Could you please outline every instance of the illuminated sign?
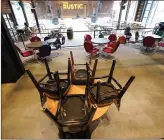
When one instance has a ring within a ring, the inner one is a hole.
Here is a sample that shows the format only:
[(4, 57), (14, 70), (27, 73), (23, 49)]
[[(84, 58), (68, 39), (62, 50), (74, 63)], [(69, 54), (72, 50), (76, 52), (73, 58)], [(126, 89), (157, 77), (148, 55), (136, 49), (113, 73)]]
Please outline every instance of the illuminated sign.
[(83, 9), (83, 4), (70, 4), (67, 2), (63, 2), (63, 9)]

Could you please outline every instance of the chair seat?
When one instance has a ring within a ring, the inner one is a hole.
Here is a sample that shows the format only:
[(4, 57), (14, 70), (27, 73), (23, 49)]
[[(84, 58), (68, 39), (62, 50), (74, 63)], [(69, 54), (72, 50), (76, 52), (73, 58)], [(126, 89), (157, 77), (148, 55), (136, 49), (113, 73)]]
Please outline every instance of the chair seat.
[(58, 123), (61, 124), (61, 125), (66, 127), (67, 126), (74, 128), (74, 131), (80, 131), (77, 129), (81, 129), (82, 128), (77, 128), (75, 129), (76, 126), (80, 127), (79, 126), (79, 125), (83, 126), (87, 123), (88, 117), (88, 111), (85, 106), (85, 95), (68, 95), (70, 96), (66, 96), (62, 99), (61, 103), (62, 101), (58, 115)]
[(105, 47), (107, 48), (103, 48), (103, 52), (110, 53), (114, 52), (113, 51), (113, 48), (109, 47)]
[(82, 79), (86, 79), (87, 77), (87, 71), (84, 69), (80, 69), (81, 70), (77, 70), (75, 73), (75, 78)]
[(164, 47), (164, 42), (160, 42), (157, 44), (161, 47)]
[(24, 51), (20, 50), (22, 51), (20, 52), (23, 57), (27, 57), (33, 55), (35, 53), (33, 51), (29, 50), (22, 50)]
[(96, 48), (93, 48), (92, 53), (94, 54), (98, 52), (100, 50)]
[[(118, 91), (110, 86), (108, 85), (101, 85), (100, 92), (100, 100), (99, 104), (96, 105), (100, 106), (104, 106), (112, 103), (114, 99), (116, 99), (118, 96)], [(91, 96), (91, 101), (94, 103), (96, 103), (97, 86), (93, 86), (90, 90)]]
[[(51, 82), (47, 82), (50, 83), (44, 86), (41, 87), (45, 89), (45, 90), (49, 90), (51, 92), (44, 92), (44, 95), (52, 99), (59, 99), (59, 93), (57, 93), (58, 91), (57, 92), (58, 88), (57, 90), (57, 85), (55, 81)], [(63, 81), (60, 82), (63, 92), (62, 90), (62, 93), (65, 93), (67, 89), (69, 84), (67, 83), (69, 82)]]

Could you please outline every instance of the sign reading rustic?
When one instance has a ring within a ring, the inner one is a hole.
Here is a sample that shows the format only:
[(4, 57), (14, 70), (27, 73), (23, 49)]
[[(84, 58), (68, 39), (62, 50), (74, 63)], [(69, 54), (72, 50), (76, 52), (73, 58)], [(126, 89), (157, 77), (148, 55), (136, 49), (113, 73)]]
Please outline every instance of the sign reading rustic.
[(83, 4), (70, 4), (67, 2), (63, 2), (63, 9), (83, 9)]

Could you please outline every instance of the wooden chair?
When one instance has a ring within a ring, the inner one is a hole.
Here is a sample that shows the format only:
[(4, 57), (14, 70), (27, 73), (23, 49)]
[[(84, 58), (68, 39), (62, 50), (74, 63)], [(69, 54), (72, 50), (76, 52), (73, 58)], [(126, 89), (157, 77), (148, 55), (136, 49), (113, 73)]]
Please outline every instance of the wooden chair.
[(107, 78), (109, 79), (105, 82), (102, 82), (98, 81), (97, 83), (91, 84), (86, 85), (88, 86), (87, 89), (88, 89), (91, 101), (93, 104), (97, 104), (97, 106), (101, 107), (109, 105), (113, 103), (113, 102), (115, 103), (118, 110), (119, 110), (121, 101), (121, 99), (135, 78), (135, 76), (131, 76), (129, 80), (127, 82), (123, 88), (118, 81), (113, 77), (113, 74), (115, 66), (116, 60), (113, 60), (112, 66), (110, 71), (109, 75), (100, 77), (93, 78), (96, 79), (100, 79)]
[[(88, 90), (86, 90), (85, 94), (77, 94), (64, 96), (61, 98), (60, 98), (56, 114), (55, 116), (50, 113), (51, 112), (46, 109), (45, 111), (46, 111), (45, 113), (52, 118), (57, 125), (59, 130), (59, 133), (62, 133), (62, 137), (60, 138), (69, 138), (64, 135), (65, 134), (76, 135), (77, 133), (86, 131), (91, 123), (97, 108), (97, 105), (95, 104), (91, 105), (89, 101)], [(84, 136), (80, 137), (83, 138), (87, 138)]]
[[(47, 97), (51, 99), (59, 100), (59, 99), (61, 95), (65, 96), (69, 89), (71, 84), (70, 77), (70, 73), (69, 68), (67, 73), (60, 73), (56, 72), (56, 73), (49, 72), (42, 78), (41, 78), (38, 82), (35, 78), (30, 71), (31, 70), (26, 70), (27, 73), (31, 79), (33, 83), (37, 89), (40, 95), (41, 105), (43, 106), (45, 102), (45, 97)], [(60, 79), (58, 75), (67, 75), (67, 78)], [(50, 76), (49, 78), (51, 79), (46, 80), (46, 79), (49, 75)], [(52, 77), (53, 74), (53, 79)], [(50, 75), (51, 73), (51, 77)]]
[[(87, 72), (89, 71), (91, 76), (92, 77), (96, 76), (95, 75), (96, 70), (98, 61), (98, 59), (96, 59), (94, 64), (93, 69), (92, 69), (85, 64), (75, 64), (74, 61), (73, 55), (72, 51), (70, 51), (70, 55), (71, 59), (69, 58), (68, 60), (70, 68), (71, 78), (72, 84), (79, 85), (84, 85), (86, 84), (87, 76)], [(82, 68), (78, 69), (77, 66), (85, 66), (85, 68)], [(88, 71), (87, 70), (88, 68)]]

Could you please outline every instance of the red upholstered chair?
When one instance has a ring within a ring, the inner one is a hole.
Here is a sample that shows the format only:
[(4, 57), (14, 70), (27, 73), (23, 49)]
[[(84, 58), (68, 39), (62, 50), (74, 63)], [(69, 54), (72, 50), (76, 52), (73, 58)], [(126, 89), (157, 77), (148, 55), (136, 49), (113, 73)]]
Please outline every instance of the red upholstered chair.
[(114, 34), (112, 34), (107, 38), (111, 41), (107, 44), (110, 45), (111, 42), (116, 42), (117, 38), (118, 37)]
[(38, 42), (42, 40), (38, 37), (38, 36), (34, 36), (29, 40), (32, 42)]
[(109, 57), (111, 53), (114, 53), (118, 48), (120, 44), (120, 41), (116, 41), (118, 42), (111, 42), (109, 46), (109, 47), (102, 48), (104, 49), (102, 50), (104, 54), (104, 55)]
[(84, 41), (91, 41), (92, 37), (88, 34), (87, 33), (84, 37)]
[(148, 47), (155, 47), (155, 38), (151, 36), (148, 36), (144, 38), (143, 41), (143, 46)]
[(94, 48), (93, 44), (89, 41), (85, 41), (84, 44), (85, 51), (89, 54), (90, 54), (90, 61), (88, 62), (92, 63), (91, 62), (92, 57), (96, 55), (99, 50), (100, 49)]
[(126, 39), (125, 36), (121, 36), (117, 39), (120, 41), (120, 44), (125, 44), (126, 43)]
[(16, 50), (17, 50), (22, 57), (27, 57), (31, 56), (35, 54), (34, 51), (30, 50), (26, 49), (28, 50), (22, 50), (17, 46), (15, 45)]
[(164, 42), (160, 42), (157, 44), (161, 47), (164, 47)]
[[(148, 36), (144, 38), (143, 41), (143, 46), (145, 46), (141, 48), (141, 51), (145, 53), (145, 52), (148, 53), (154, 53), (155, 51), (155, 45), (156, 47), (155, 42), (155, 38), (151, 36)], [(147, 48), (144, 48), (145, 47)]]

